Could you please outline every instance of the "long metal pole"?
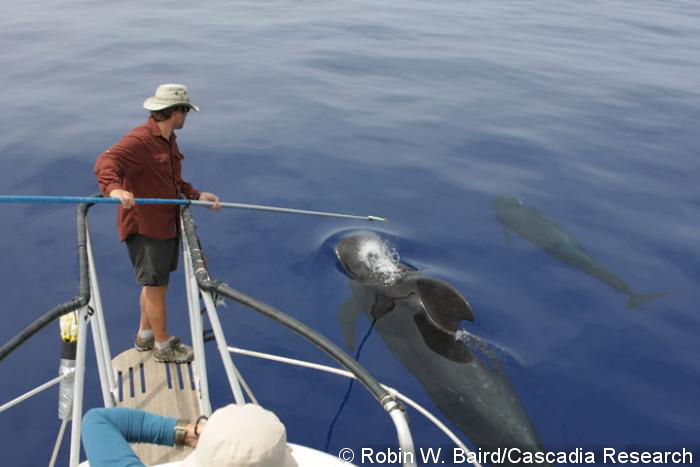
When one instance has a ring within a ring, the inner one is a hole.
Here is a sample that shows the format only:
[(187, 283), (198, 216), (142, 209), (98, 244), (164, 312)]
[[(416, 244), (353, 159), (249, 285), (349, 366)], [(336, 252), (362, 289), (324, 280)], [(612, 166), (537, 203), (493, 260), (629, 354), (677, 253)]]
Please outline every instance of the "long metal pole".
[(192, 345), (195, 357), (192, 366), (195, 383), (199, 393), (199, 402), (201, 414), (209, 416), (212, 413), (211, 406), (206, 368), (206, 359), (203, 340), (203, 317), (200, 312), (199, 303), (199, 289), (194, 274), (187, 236), (182, 235), (183, 247), (183, 258), (185, 279), (188, 302), (188, 308), (192, 338)]
[[(374, 216), (366, 216), (335, 213), (287, 208), (259, 205), (237, 203), (225, 202), (220, 202), (221, 208), (245, 209), (294, 214), (327, 217), (342, 218), (364, 220), (372, 222), (389, 222), (386, 218)], [(214, 202), (193, 200), (188, 204), (203, 206), (212, 206)]]
[[(248, 204), (225, 202), (220, 202), (221, 207), (228, 208), (254, 210), (293, 214), (363, 220), (374, 222), (389, 222), (386, 218), (368, 215), (367, 216), (337, 213), (286, 208), (261, 205)], [(120, 204), (119, 199), (115, 198), (80, 197), (56, 196), (28, 196), (0, 195), (0, 203), (87, 203), (110, 204)], [(135, 204), (162, 204), (185, 205), (213, 206), (213, 202), (207, 201), (176, 199), (142, 198), (134, 198)]]
[(69, 467), (77, 467), (79, 463), (81, 435), (83, 400), (87, 335), (86, 335), (88, 316), (88, 308), (87, 306), (80, 309), (78, 316), (78, 337), (75, 374), (73, 404), (71, 434), (71, 443)]
[(54, 467), (56, 460), (60, 447), (65, 431), (69, 419), (67, 417), (62, 421), (52, 454), (49, 465), (49, 467)]
[[(307, 368), (350, 378), (356, 379), (355, 375), (348, 371), (333, 367), (267, 353), (254, 351), (228, 346), (229, 352), (261, 359)], [(393, 388), (382, 384), (382, 387), (421, 414), (436, 426), (461, 449), (468, 454), (471, 452), (454, 433), (443, 424), (440, 420), (419, 404)], [(479, 463), (473, 462), (474, 467), (482, 467)]]
[(105, 324), (102, 304), (99, 286), (94, 259), (89, 228), (86, 220), (86, 247), (88, 258), (91, 292), (91, 304), (93, 307), (94, 313), (91, 327), (98, 366), (98, 370), (103, 397), (104, 407), (114, 407), (116, 398), (115, 393), (116, 388), (114, 372), (111, 359), (111, 352)]
[(233, 395), (236, 403), (242, 405), (245, 401), (238, 378), (238, 372), (227, 349), (228, 348), (222, 326), (221, 326), (217, 311), (214, 303), (209, 292), (203, 291), (201, 293), (207, 312), (209, 320), (213, 330), (216, 342)]
[(0, 406), (0, 413), (41, 392), (59, 383), (64, 379), (68, 377), (74, 373), (74, 371), (70, 371), (51, 380), (20, 396)]
[(414, 444), (406, 415), (395, 401), (390, 401), (385, 407), (394, 422), (397, 433), (399, 445), (402, 452), (411, 454), (413, 455), (403, 457), (403, 467), (417, 467)]
[[(113, 406), (112, 402), (113, 398), (109, 384), (108, 374), (111, 370), (111, 361), (108, 368), (105, 362), (105, 353), (98, 323), (99, 319), (96, 311), (92, 318), (92, 325), (90, 326), (92, 334), (95, 351), (97, 365), (104, 406), (109, 407)], [(94, 300), (94, 297), (91, 297), (90, 305), (94, 311), (96, 307)]]

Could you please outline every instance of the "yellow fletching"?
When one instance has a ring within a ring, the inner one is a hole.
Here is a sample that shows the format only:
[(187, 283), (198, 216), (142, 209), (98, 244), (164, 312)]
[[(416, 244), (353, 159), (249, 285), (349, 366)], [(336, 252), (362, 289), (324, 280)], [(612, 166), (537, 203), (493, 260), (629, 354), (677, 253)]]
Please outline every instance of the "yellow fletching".
[(61, 316), (59, 321), (60, 327), (61, 339), (66, 342), (76, 342), (78, 337), (78, 325), (75, 313), (68, 313), (68, 314)]

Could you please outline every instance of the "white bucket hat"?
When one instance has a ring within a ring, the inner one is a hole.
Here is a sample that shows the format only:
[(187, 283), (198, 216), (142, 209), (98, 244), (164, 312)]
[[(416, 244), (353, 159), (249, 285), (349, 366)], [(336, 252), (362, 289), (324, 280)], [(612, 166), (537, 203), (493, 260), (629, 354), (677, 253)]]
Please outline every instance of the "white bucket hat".
[(195, 449), (182, 463), (182, 467), (298, 467), (287, 444), (285, 427), (275, 414), (257, 405), (249, 404), (241, 405), (231, 404), (215, 411), (206, 423)]
[(200, 111), (198, 107), (190, 103), (188, 91), (186, 86), (179, 84), (161, 84), (156, 90), (155, 95), (146, 99), (143, 104), (144, 108), (151, 111), (156, 111), (165, 109), (169, 107), (185, 105), (196, 111)]

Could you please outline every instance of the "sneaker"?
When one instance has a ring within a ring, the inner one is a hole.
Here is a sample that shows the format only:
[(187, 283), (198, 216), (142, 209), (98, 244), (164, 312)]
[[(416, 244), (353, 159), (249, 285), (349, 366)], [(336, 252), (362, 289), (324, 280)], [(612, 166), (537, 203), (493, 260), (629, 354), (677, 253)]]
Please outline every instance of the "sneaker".
[(137, 334), (135, 338), (134, 347), (139, 351), (149, 351), (153, 349), (155, 340), (152, 335), (146, 338), (142, 338)]
[(153, 352), (153, 356), (156, 361), (163, 363), (187, 363), (192, 361), (194, 356), (192, 348), (181, 343), (177, 337), (171, 337), (168, 347), (162, 350), (158, 350), (156, 346)]

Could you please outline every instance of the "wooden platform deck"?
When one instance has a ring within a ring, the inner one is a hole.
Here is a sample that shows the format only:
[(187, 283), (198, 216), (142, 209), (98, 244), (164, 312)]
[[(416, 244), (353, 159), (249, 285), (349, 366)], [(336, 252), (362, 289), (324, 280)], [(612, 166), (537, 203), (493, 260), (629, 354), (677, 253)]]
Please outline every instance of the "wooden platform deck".
[[(117, 406), (141, 409), (161, 415), (188, 419), (194, 421), (199, 415), (198, 395), (194, 380), (194, 362), (187, 364), (159, 363), (154, 360), (150, 351), (140, 352), (133, 348), (123, 352), (113, 359), (113, 365), (117, 372), (117, 383), (119, 390), (117, 396)], [(131, 446), (142, 461), (148, 465), (158, 464), (180, 460), (190, 453), (191, 449), (178, 450), (169, 447), (138, 443)]]

